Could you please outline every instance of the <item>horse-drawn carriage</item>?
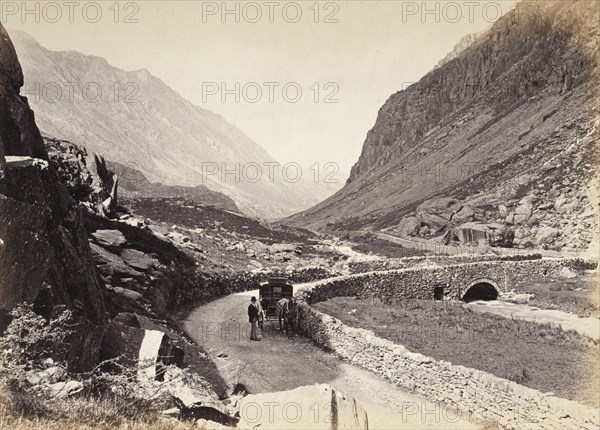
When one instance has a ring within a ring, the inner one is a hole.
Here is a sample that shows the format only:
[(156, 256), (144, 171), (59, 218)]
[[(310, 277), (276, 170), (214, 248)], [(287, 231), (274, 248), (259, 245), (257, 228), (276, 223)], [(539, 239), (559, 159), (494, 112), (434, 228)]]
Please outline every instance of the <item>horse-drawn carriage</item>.
[(293, 285), (289, 284), (287, 278), (269, 278), (267, 282), (261, 284), (259, 291), (259, 301), (267, 320), (274, 317), (277, 318), (277, 303), (282, 299), (286, 299), (291, 300), (293, 297)]
[(288, 282), (287, 278), (269, 278), (267, 282), (261, 284), (259, 290), (259, 302), (261, 309), (261, 314), (260, 318), (261, 326), (263, 321), (279, 320), (280, 329), (288, 332), (289, 328), (295, 333), (297, 322), (297, 311), (295, 302), (293, 298), (293, 285)]

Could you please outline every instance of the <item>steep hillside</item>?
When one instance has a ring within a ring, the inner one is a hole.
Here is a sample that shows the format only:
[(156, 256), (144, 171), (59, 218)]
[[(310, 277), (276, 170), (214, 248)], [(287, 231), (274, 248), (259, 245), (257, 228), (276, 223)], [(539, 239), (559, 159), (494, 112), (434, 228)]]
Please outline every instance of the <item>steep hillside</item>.
[(368, 133), (360, 157), (343, 189), (319, 205), (286, 221), (299, 226), (342, 231), (386, 229), (396, 234), (448, 241), (465, 240), (503, 229), (516, 246), (533, 246), (586, 248), (597, 228), (597, 189), (594, 165), (597, 161), (598, 114), (597, 95), (598, 69), (599, 3), (592, 1), (522, 3), (456, 56), (405, 90), (392, 95), (380, 110), (375, 125)]
[(452, 51), (448, 53), (445, 57), (436, 64), (435, 69), (440, 67), (459, 56), (462, 52), (474, 44), (479, 38), (483, 34), (488, 30), (484, 30), (476, 33), (471, 33), (466, 35), (462, 37), (459, 41), (454, 47)]
[[(323, 184), (315, 184), (308, 180), (292, 183), (284, 181), (278, 170), (272, 184), (264, 163), (276, 162), (265, 150), (220, 116), (195, 106), (146, 70), (128, 72), (113, 67), (102, 58), (84, 55), (74, 51), (56, 52), (45, 49), (30, 36), (13, 30), (12, 37), (24, 70), (25, 82), (22, 94), (27, 96), (35, 112), (39, 128), (47, 135), (85, 146), (89, 151), (103, 154), (105, 158), (125, 165), (133, 163), (150, 182), (193, 187), (203, 185), (226, 194), (246, 213), (272, 219), (288, 215), (307, 208), (332, 194), (334, 190)], [(215, 166), (221, 168), (224, 162), (228, 171), (240, 169), (239, 179), (230, 174), (223, 179), (219, 174), (203, 175)], [(255, 171), (241, 170), (250, 163), (256, 163), (264, 169), (259, 181), (254, 181)], [(204, 163), (213, 163), (203, 170)], [(252, 179), (245, 181), (244, 173)]]
[(135, 165), (124, 165), (120, 163), (108, 161), (107, 165), (110, 170), (116, 173), (119, 179), (119, 194), (124, 197), (133, 198), (181, 198), (186, 199), (209, 206), (213, 206), (232, 211), (239, 212), (238, 208), (233, 200), (224, 194), (210, 189), (203, 185), (193, 187), (177, 186), (151, 182), (143, 175)]

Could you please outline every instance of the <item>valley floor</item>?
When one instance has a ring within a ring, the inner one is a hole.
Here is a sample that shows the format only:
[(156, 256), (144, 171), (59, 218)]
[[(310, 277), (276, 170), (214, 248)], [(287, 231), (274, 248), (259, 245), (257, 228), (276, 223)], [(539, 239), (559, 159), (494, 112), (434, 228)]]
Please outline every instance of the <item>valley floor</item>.
[(574, 400), (597, 407), (600, 403), (598, 397), (600, 378), (598, 366), (598, 341), (547, 323), (541, 324), (483, 312), (476, 312), (470, 307), (459, 302), (445, 302), (408, 300), (386, 305), (376, 300), (360, 300), (349, 297), (339, 297), (313, 305), (320, 311), (337, 318), (347, 325), (372, 330), (376, 335), (438, 360), (444, 360), (455, 364), (486, 371), (495, 375), (544, 392), (554, 392), (557, 396)]
[(533, 295), (527, 303), (544, 309), (565, 311), (583, 317), (589, 317), (600, 318), (600, 280), (600, 273), (597, 269), (586, 274), (569, 278), (561, 277), (557, 279), (542, 279), (532, 282), (523, 283), (515, 286), (519, 292)]

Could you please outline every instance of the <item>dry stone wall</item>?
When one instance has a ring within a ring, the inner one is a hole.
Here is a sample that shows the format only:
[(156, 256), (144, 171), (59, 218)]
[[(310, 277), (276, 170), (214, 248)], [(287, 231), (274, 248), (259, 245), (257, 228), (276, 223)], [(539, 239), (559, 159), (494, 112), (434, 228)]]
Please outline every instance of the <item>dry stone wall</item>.
[[(421, 354), (411, 352), (402, 346), (375, 336), (371, 331), (348, 327), (338, 320), (316, 310), (305, 304), (300, 304), (300, 329), (321, 346), (336, 353), (341, 358), (375, 373), (405, 390), (411, 391), (431, 401), (437, 402), (449, 411), (459, 412), (458, 416), (476, 421), (497, 422), (503, 429), (597, 429), (600, 424), (599, 410), (572, 401), (558, 398), (478, 370), (457, 366), (445, 361), (436, 361)], [(439, 414), (440, 419), (452, 423), (456, 416), (442, 409), (431, 413)], [(420, 405), (407, 404), (402, 406), (403, 413), (410, 414), (416, 413)]]
[(597, 267), (597, 262), (592, 260), (574, 259), (547, 259), (545, 260), (515, 261), (497, 261), (457, 264), (447, 266), (400, 269), (365, 273), (335, 278), (316, 283), (311, 287), (302, 291), (310, 303), (314, 303), (341, 296), (357, 296), (361, 298), (377, 297), (384, 300), (393, 299), (432, 299), (434, 286), (441, 283), (448, 285), (445, 289), (446, 297), (453, 299), (460, 299), (472, 281), (482, 278), (494, 280), (504, 292), (514, 288), (518, 282), (554, 276), (562, 269), (567, 268), (577, 273)]
[(356, 261), (348, 263), (349, 269), (352, 274), (363, 273), (374, 271), (379, 271), (428, 266), (435, 265), (452, 265), (466, 263), (490, 261), (514, 261), (537, 260), (542, 259), (542, 255), (538, 253), (524, 253), (519, 250), (515, 250), (515, 255), (499, 255), (491, 254), (483, 255), (475, 253), (471, 253), (458, 255), (439, 255), (419, 256), (399, 258), (389, 258), (370, 261)]

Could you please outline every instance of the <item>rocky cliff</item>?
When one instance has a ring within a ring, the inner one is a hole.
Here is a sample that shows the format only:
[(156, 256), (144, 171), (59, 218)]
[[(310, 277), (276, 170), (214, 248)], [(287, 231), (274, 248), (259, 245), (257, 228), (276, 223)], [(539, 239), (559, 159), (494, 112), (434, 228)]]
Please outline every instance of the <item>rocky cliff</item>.
[(476, 33), (471, 33), (464, 36), (460, 39), (458, 43), (454, 46), (452, 51), (448, 53), (445, 57), (436, 64), (435, 68), (438, 68), (459, 56), (462, 52), (474, 44), (479, 38), (483, 34), (488, 30), (484, 30)]
[(102, 287), (92, 256), (78, 203), (70, 195), (49, 163), (49, 158), (26, 98), (19, 96), (19, 90), (23, 83), (23, 75), (13, 46), (4, 28), (0, 23), (0, 128), (0, 164), (3, 174), (0, 180), (0, 312), (4, 315), (18, 304), (24, 302), (34, 303), (35, 310), (47, 317), (68, 308), (74, 312), (77, 323), (70, 341), (70, 363), (74, 370), (86, 370), (97, 363), (102, 334), (106, 320)]
[(450, 241), (469, 236), (456, 234), (454, 230), (467, 222), (502, 225), (511, 230), (516, 246), (533, 246), (586, 248), (597, 228), (597, 178), (594, 167), (597, 160), (598, 115), (597, 94), (598, 66), (598, 28), (599, 4), (593, 1), (522, 2), (458, 54), (408, 88), (392, 95), (380, 110), (374, 127), (369, 131), (360, 156), (345, 187), (329, 199), (309, 210), (288, 220), (293, 224), (331, 230), (378, 230), (386, 228), (398, 233)]

